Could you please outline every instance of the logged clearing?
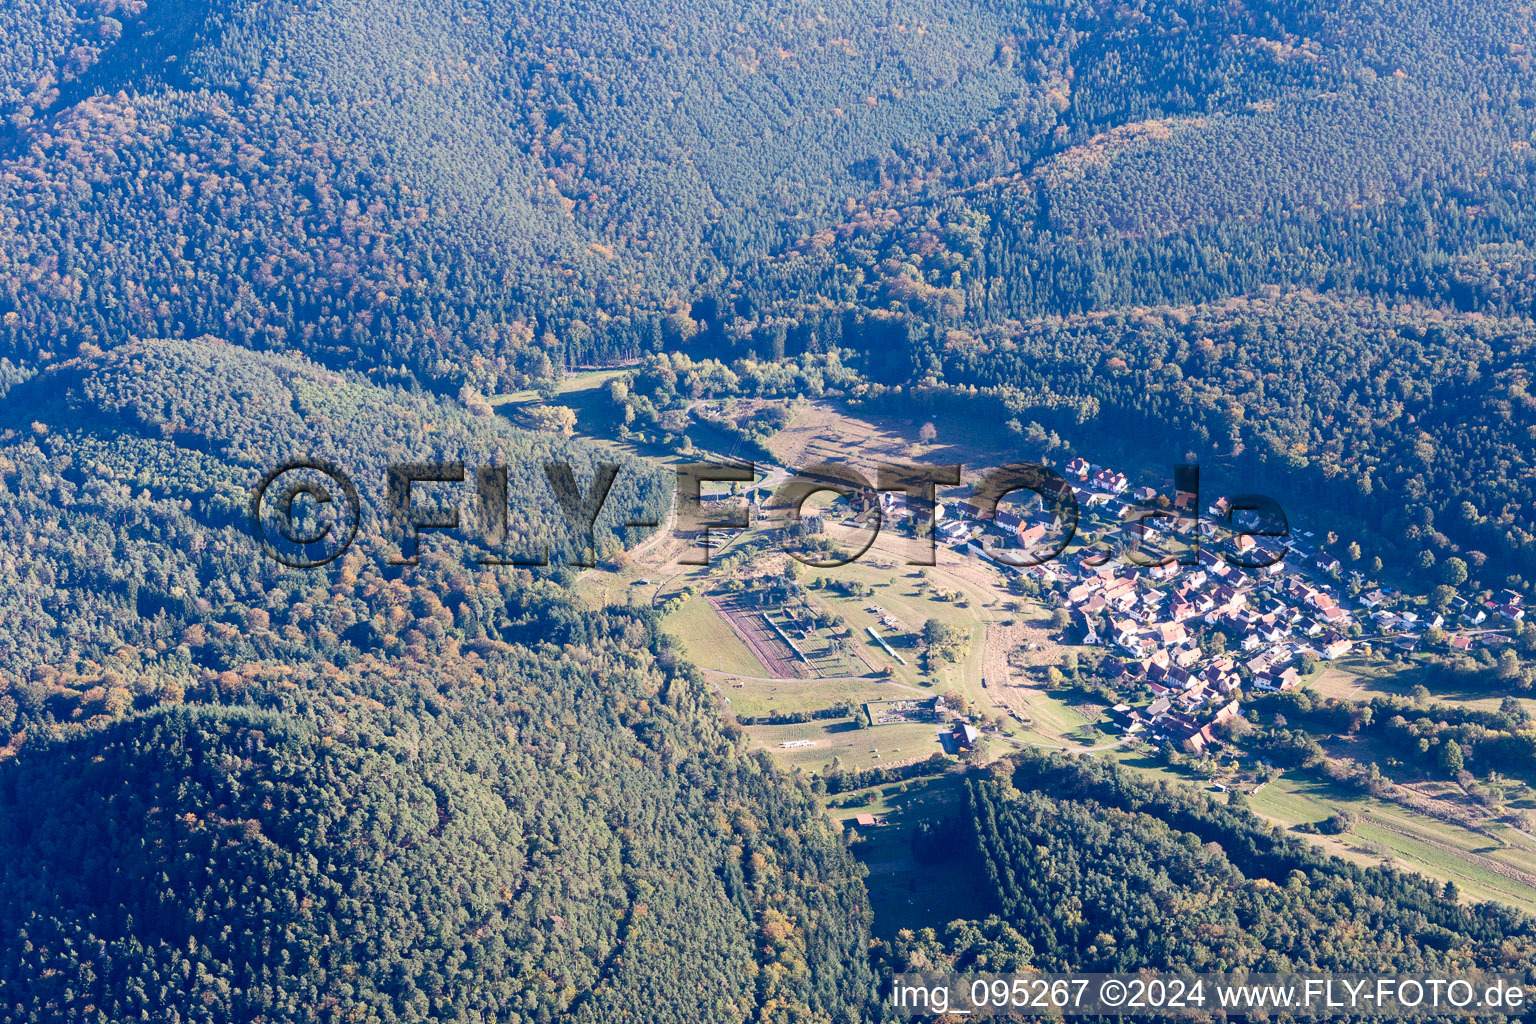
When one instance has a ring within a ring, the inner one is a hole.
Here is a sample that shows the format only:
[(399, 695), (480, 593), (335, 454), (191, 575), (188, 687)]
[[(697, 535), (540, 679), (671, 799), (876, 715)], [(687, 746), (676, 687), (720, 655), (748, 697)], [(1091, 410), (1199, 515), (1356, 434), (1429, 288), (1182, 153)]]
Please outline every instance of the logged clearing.
[[(912, 462), (963, 466), (968, 476), (999, 465), (1038, 457), (1038, 453), (1028, 455), (1010, 443), (1011, 439), (993, 425), (969, 419), (942, 416), (905, 419), (856, 415), (820, 401), (798, 404), (788, 425), (767, 442), (770, 452), (785, 466), (800, 467), (824, 461), (852, 467), (874, 479), (875, 467), (882, 462)], [(935, 437), (927, 442), (920, 440), (924, 427), (931, 423)]]
[[(844, 795), (837, 800), (848, 807), (832, 807), (831, 814), (849, 830), (852, 850), (869, 871), (867, 882), (877, 935), (890, 939), (901, 928), (919, 928), (960, 918), (981, 918), (988, 910), (984, 888), (963, 871), (939, 870), (918, 863), (912, 856), (912, 834), (919, 820), (945, 821), (963, 811), (962, 775), (951, 773), (939, 777), (877, 787)], [(860, 813), (879, 817), (880, 825), (860, 828), (854, 821)]]

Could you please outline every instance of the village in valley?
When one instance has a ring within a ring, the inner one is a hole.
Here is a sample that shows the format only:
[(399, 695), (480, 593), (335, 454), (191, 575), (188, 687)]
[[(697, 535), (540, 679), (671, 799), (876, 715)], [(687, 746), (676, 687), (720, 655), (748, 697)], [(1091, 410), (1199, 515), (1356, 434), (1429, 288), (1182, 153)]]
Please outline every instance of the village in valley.
[[(833, 487), (812, 494), (793, 517), (774, 498), (796, 467), (846, 464), (871, 481), (881, 463), (954, 464), (966, 446), (918, 438), (920, 424), (876, 423), (820, 403), (803, 403), (770, 438), (753, 483), (713, 487), (702, 505), (751, 510), (749, 530), (712, 529), (709, 565), (691, 566), (701, 538), (674, 528), (582, 582), (592, 601), (646, 601), (720, 695), (724, 713), (755, 747), (806, 778), (872, 865), (871, 892), (892, 921), (961, 897), (951, 884), (922, 871), (906, 856), (904, 821), (947, 814), (961, 769), (1025, 747), (1110, 757), (1137, 771), (1249, 799), (1255, 812), (1357, 863), (1392, 862), (1454, 880), (1466, 890), (1519, 901), (1536, 877), (1536, 839), (1466, 806), (1466, 795), (1346, 736), (1318, 736), (1322, 766), (1310, 771), (1270, 763), (1241, 742), (1260, 723), (1273, 729), (1280, 716), (1263, 710), (1278, 694), (1362, 702), (1384, 695), (1407, 700), (1417, 651), (1428, 648), (1494, 659), (1526, 620), (1521, 596), (1510, 592), (1432, 602), (1368, 574), (1368, 560), (1339, 561), (1340, 541), (1293, 510), (1283, 537), (1220, 494), (1180, 490), (1168, 475), (1071, 455), (1051, 464), (1078, 511), (1069, 537), (1058, 500), (1020, 489), (990, 507), (973, 489), (986, 470), (968, 468), (963, 485), (939, 488), (932, 504), (903, 492)], [(1366, 793), (1346, 781), (1378, 763), (1398, 777)], [(1489, 827), (1510, 840), (1494, 854), (1485, 849)], [(701, 422), (723, 414), (701, 402), (689, 412)]]
[[(1207, 542), (1188, 546), (1193, 557), (1166, 556), (1152, 564), (1129, 564), (1089, 547), (1028, 566), (1009, 565), (1008, 556), (1022, 551), (1038, 558), (1056, 552), (1061, 521), (1042, 522), (1017, 509), (988, 510), (968, 500), (916, 504), (901, 494), (884, 493), (880, 500), (885, 517), (922, 530), (932, 525), (957, 555), (990, 560), (1005, 572), (1022, 574), (1059, 593), (1072, 613), (1071, 642), (1107, 650), (1099, 674), (1123, 698), (1110, 709), (1114, 728), (1194, 755), (1221, 744), (1224, 724), (1241, 717), (1244, 693), (1286, 691), (1298, 686), (1320, 663), (1338, 660), (1364, 642), (1412, 652), (1429, 630), (1455, 629), (1447, 639), (1454, 649), (1507, 644), (1508, 633), (1489, 625), (1515, 627), (1524, 620), (1521, 594), (1506, 590), (1502, 601), (1475, 607), (1458, 597), (1448, 615), (1385, 610), (1388, 595), (1379, 587), (1350, 598), (1340, 595), (1341, 563), (1331, 555), (1313, 555), (1310, 530), (1276, 539), (1237, 533), (1210, 544), (1230, 512), (1226, 496), (1209, 503), (1201, 520), (1192, 494), (1179, 493), (1169, 506), (1173, 516), (1142, 521), (1152, 531), (1182, 516)], [(1128, 523), (1160, 496), (1153, 487), (1130, 488), (1126, 474), (1077, 456), (1063, 469), (1077, 503), (1100, 527)]]

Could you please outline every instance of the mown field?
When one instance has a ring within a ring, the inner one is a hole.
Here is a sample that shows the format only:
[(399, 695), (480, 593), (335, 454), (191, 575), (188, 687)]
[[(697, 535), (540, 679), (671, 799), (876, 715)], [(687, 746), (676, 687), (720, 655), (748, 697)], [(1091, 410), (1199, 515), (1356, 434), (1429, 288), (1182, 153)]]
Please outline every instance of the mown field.
[(1430, 689), (1435, 700), (1449, 702), (1481, 710), (1496, 711), (1506, 696), (1514, 696), (1531, 714), (1536, 715), (1536, 698), (1515, 693), (1493, 692), (1481, 688), (1457, 687), (1442, 674), (1432, 675), (1411, 661), (1407, 669), (1399, 669), (1361, 657), (1347, 657), (1327, 665), (1309, 685), (1313, 691), (1323, 696), (1364, 702), (1380, 696), (1409, 697), (1416, 685), (1424, 684)]
[(677, 610), (668, 615), (665, 621), (665, 630), (678, 639), (690, 660), (701, 667), (741, 675), (764, 677), (770, 674), (761, 662), (703, 595), (696, 595), (683, 602)]
[(606, 391), (609, 382), (624, 375), (622, 368), (571, 373), (563, 378), (552, 401), (547, 402), (537, 391), (527, 390), (492, 396), (488, 399), (492, 407), (515, 422), (519, 421), (519, 411), (526, 406), (558, 406), (567, 408), (576, 414), (576, 434), (602, 446), (624, 450), (630, 454), (654, 455), (659, 453), (642, 451), (618, 439), (619, 420)]
[[(931, 577), (925, 581), (920, 567), (894, 566), (886, 560), (867, 556), (863, 560), (833, 569), (816, 570), (816, 574), (832, 581), (861, 583), (871, 588), (871, 594), (842, 596), (829, 588), (811, 591), (811, 601), (842, 616), (851, 626), (865, 659), (879, 666), (891, 668), (896, 679), (911, 685), (930, 685), (941, 692), (948, 687), (968, 691), (971, 678), (979, 682), (984, 620), (976, 608), (938, 597), (936, 589), (948, 589)], [(938, 660), (925, 668), (920, 635), (929, 617), (967, 632), (966, 656), (957, 662)], [(906, 662), (905, 666), (897, 662), (869, 637), (867, 628), (874, 627)], [(896, 627), (883, 625), (876, 606), (899, 621)]]
[(722, 692), (729, 699), (731, 712), (737, 716), (758, 716), (799, 711), (811, 712), (844, 704), (860, 705), (867, 701), (896, 699), (917, 695), (898, 684), (872, 679), (799, 679), (793, 680), (721, 679)]
[[(746, 731), (755, 743), (786, 765), (820, 773), (833, 766), (834, 759), (847, 769), (861, 769), (926, 758), (942, 750), (938, 738), (939, 726), (927, 723), (907, 723), (860, 728), (851, 719), (786, 725), (747, 726)], [(783, 743), (808, 740), (812, 745), (786, 748)]]

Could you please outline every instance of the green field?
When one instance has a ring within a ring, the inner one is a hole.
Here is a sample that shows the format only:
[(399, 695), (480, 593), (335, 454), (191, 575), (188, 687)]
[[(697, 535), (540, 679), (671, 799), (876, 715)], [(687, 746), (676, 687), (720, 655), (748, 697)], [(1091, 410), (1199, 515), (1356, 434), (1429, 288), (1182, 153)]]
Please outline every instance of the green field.
[[(585, 411), (593, 428), (612, 426), (613, 416), (604, 416), (600, 406), (607, 407), (609, 401), (604, 389), (609, 381), (624, 376), (627, 371), (622, 369), (585, 370), (568, 374), (561, 381), (556, 391), (556, 404), (570, 407), (580, 415)], [(524, 404), (537, 404), (543, 400), (536, 390), (525, 390), (493, 396), (489, 400), (492, 406), (512, 408)]]
[(722, 692), (729, 698), (731, 711), (738, 716), (761, 716), (777, 712), (814, 711), (842, 704), (860, 705), (866, 701), (902, 698), (913, 694), (897, 685), (873, 679), (816, 679), (776, 680), (740, 679), (720, 681)]
[(635, 455), (664, 456), (670, 453), (645, 450), (618, 439), (620, 420), (606, 390), (608, 382), (629, 372), (620, 368), (572, 373), (563, 378), (552, 402), (546, 404), (537, 391), (527, 390), (493, 396), (488, 399), (493, 408), (516, 423), (520, 421), (517, 412), (520, 406), (545, 404), (570, 408), (576, 415), (575, 434), (597, 445)]
[(701, 594), (687, 600), (664, 620), (664, 629), (679, 640), (690, 660), (702, 667), (736, 674), (761, 677), (769, 675), (768, 671), (729, 625), (715, 610)]
[[(985, 632), (984, 621), (975, 606), (965, 607), (935, 597), (932, 586), (924, 586), (917, 570), (909, 567), (883, 568), (868, 556), (863, 560), (833, 569), (820, 570), (816, 573), (832, 580), (860, 582), (870, 587), (873, 593), (860, 596), (844, 596), (827, 589), (809, 591), (812, 602), (841, 615), (851, 626), (865, 658), (874, 665), (891, 668), (896, 679), (914, 685), (927, 680), (941, 689), (955, 688), (965, 692), (972, 689), (966, 681), (980, 678)], [(923, 672), (920, 643), (902, 643), (902, 637), (919, 634), (929, 617), (968, 631), (970, 638), (966, 656), (959, 662), (935, 664), (931, 673)], [(867, 627), (874, 627), (908, 664), (902, 666), (868, 636)], [(898, 627), (884, 626), (878, 615), (869, 609), (877, 605), (898, 620)]]
[(1029, 695), (1029, 709), (1042, 734), (1054, 738), (1058, 736), (1086, 743), (1107, 742), (1106, 738), (1098, 734), (1078, 708), (1062, 701), (1042, 688), (1031, 688)]
[[(1263, 785), (1246, 799), (1254, 813), (1287, 829), (1300, 824), (1318, 824), (1343, 809), (1358, 815), (1358, 826), (1342, 835), (1302, 834), (1300, 838), (1349, 861), (1369, 867), (1390, 860), (1400, 868), (1440, 880), (1452, 880), (1473, 900), (1494, 900), (1536, 912), (1536, 887), (1498, 872), (1501, 868), (1536, 876), (1536, 842), (1500, 825), (1497, 840), (1340, 786), (1308, 772), (1291, 772)], [(1213, 784), (1192, 771), (1166, 766), (1143, 751), (1116, 750), (1111, 756), (1149, 779), (1182, 784), (1210, 791)]]
[(1249, 798), (1250, 806), (1261, 815), (1283, 825), (1320, 822), (1339, 810), (1349, 810), (1360, 816), (1353, 831), (1338, 837), (1306, 836), (1336, 853), (1353, 853), (1351, 859), (1374, 864), (1388, 857), (1404, 868), (1442, 880), (1453, 880), (1470, 898), (1496, 900), (1536, 912), (1536, 887), (1499, 873), (1499, 866), (1536, 876), (1536, 843), (1505, 829), (1503, 843), (1451, 823), (1440, 821), (1387, 802), (1349, 791), (1301, 772), (1276, 779)]
[[(1365, 702), (1380, 696), (1409, 697), (1416, 685), (1423, 683), (1431, 692), (1433, 701), (1442, 701), (1486, 711), (1497, 710), (1506, 693), (1456, 686), (1442, 674), (1432, 674), (1416, 664), (1403, 671), (1394, 670), (1389, 664), (1380, 664), (1361, 657), (1347, 657), (1325, 665), (1309, 687), (1321, 696)], [(1536, 715), (1536, 698), (1508, 693), (1524, 705), (1529, 713)]]
[[(750, 726), (745, 729), (755, 745), (768, 751), (783, 764), (821, 773), (837, 758), (843, 768), (863, 769), (893, 762), (927, 757), (943, 750), (937, 739), (939, 726), (928, 723), (907, 723), (858, 729), (852, 726), (852, 719), (789, 725)], [(784, 748), (782, 743), (803, 740), (811, 741), (811, 746)]]
[(827, 630), (820, 629), (810, 630), (804, 638), (800, 634), (801, 628), (789, 619), (782, 610), (771, 610), (766, 613), (768, 619), (790, 635), (801, 652), (805, 655), (814, 671), (821, 676), (830, 677), (862, 676), (870, 673), (869, 666), (855, 654), (852, 644), (857, 643), (857, 638), (850, 637), (848, 649), (840, 649), (835, 646)]

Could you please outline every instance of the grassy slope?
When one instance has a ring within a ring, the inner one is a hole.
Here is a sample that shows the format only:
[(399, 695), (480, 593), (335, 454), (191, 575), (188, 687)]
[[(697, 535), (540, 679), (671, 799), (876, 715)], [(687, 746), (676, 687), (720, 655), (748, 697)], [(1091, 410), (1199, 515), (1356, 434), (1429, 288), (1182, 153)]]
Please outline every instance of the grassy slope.
[[(768, 676), (769, 672), (729, 625), (701, 594), (687, 600), (666, 619), (666, 630), (679, 639), (690, 660), (704, 668), (750, 676)], [(738, 713), (758, 713), (744, 712), (737, 708)]]

